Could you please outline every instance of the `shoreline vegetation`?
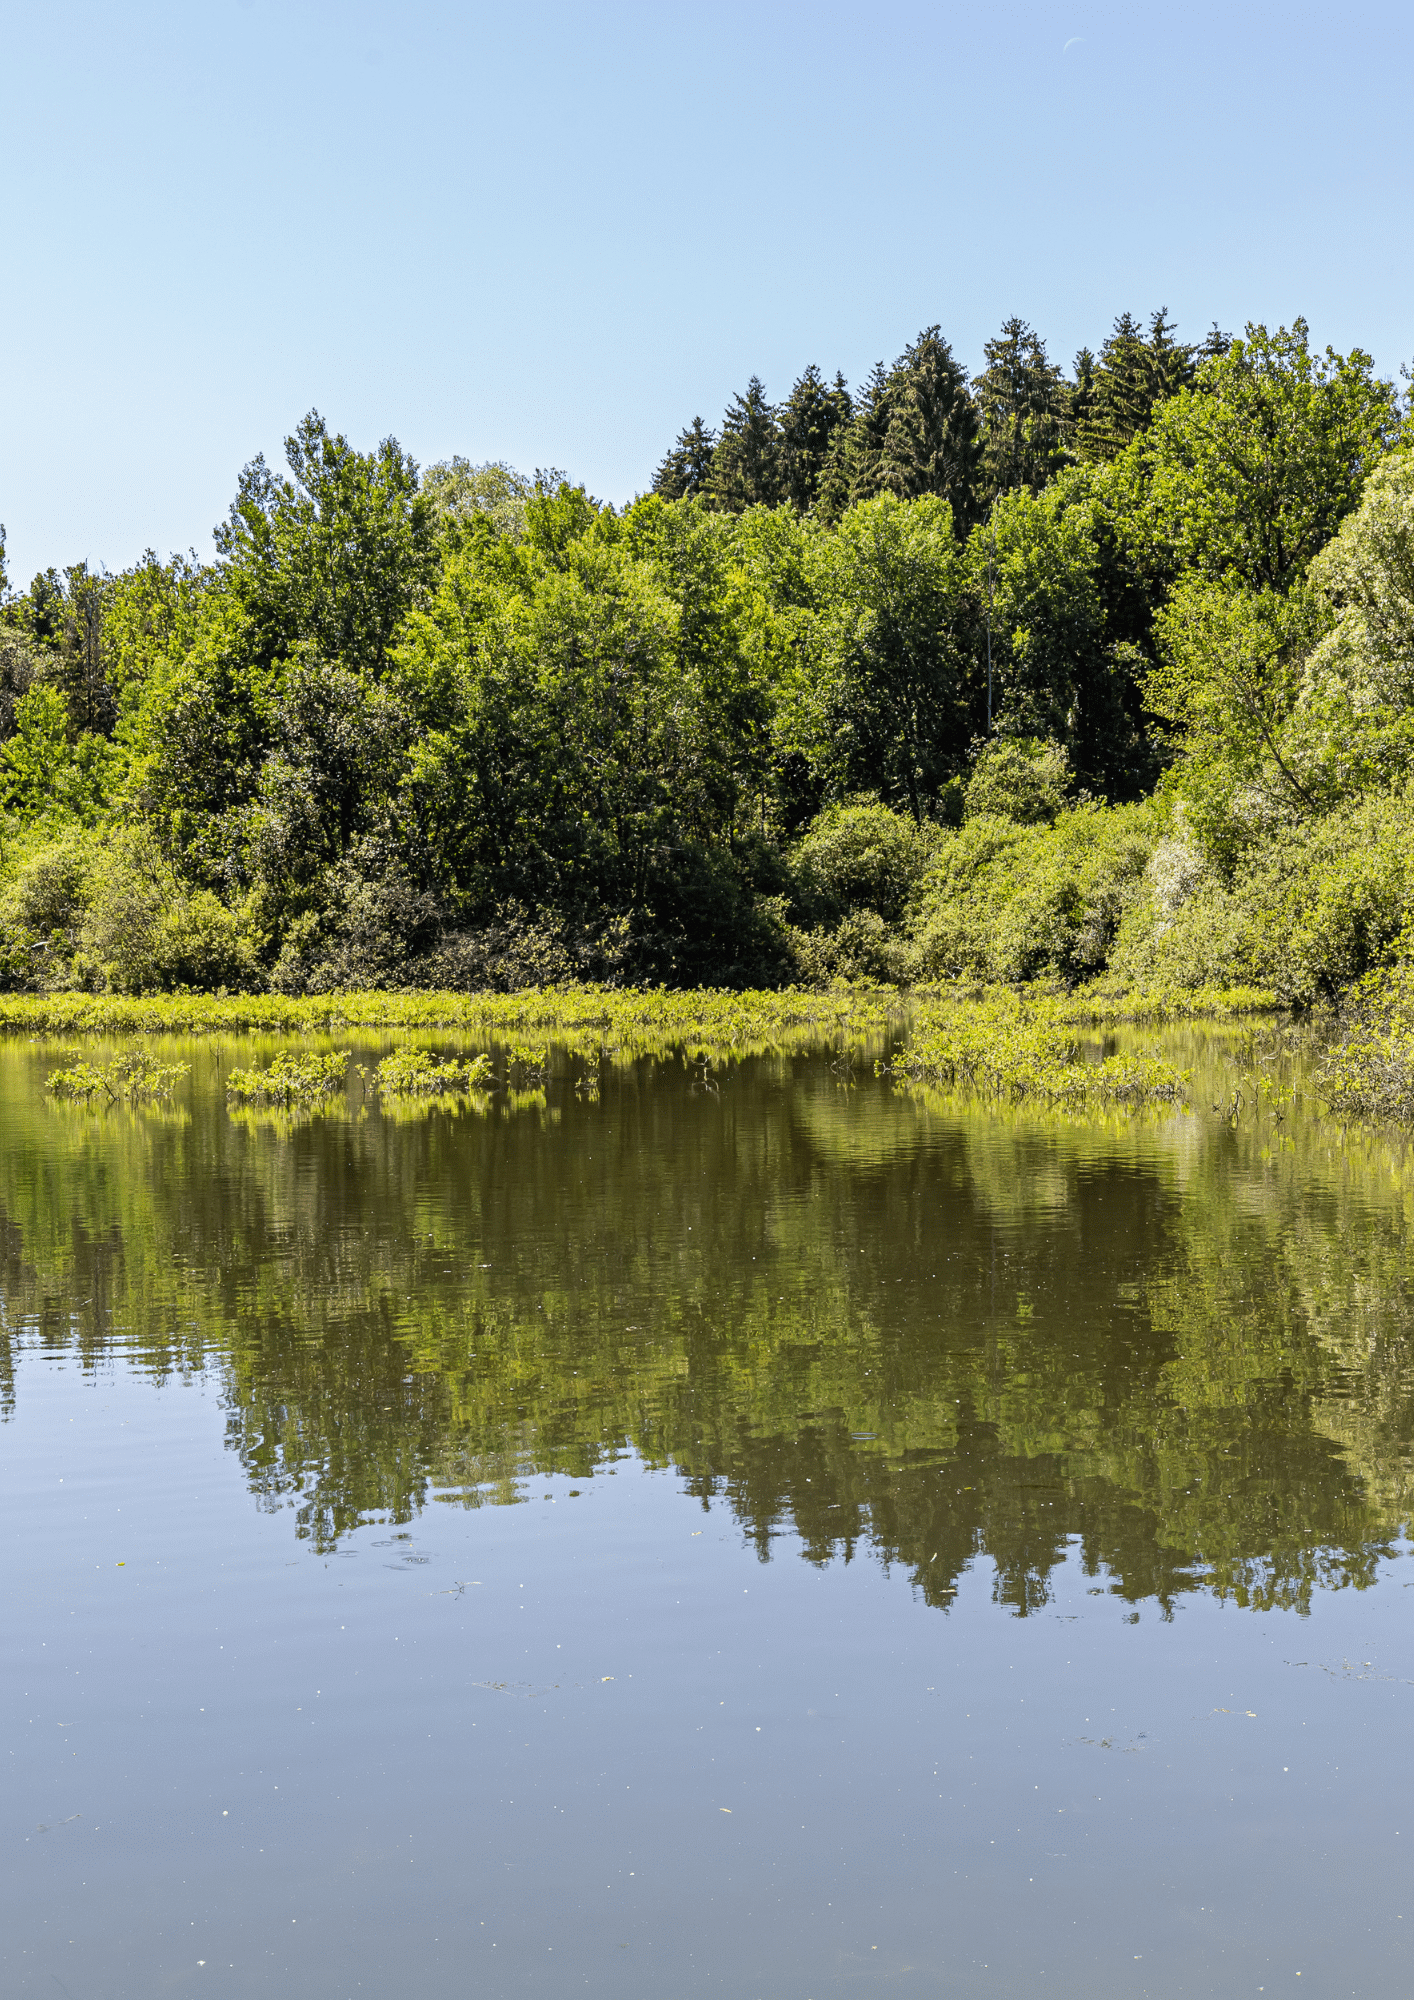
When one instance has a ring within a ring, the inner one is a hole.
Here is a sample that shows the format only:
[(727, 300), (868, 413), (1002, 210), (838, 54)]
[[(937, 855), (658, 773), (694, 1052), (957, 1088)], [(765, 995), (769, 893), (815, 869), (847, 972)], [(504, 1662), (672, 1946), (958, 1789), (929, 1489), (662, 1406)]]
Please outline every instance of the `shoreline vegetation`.
[[(714, 428), (694, 418), (637, 500), (616, 509), (565, 476), (455, 458), (420, 469), (393, 439), (361, 452), (312, 412), (286, 442), (287, 471), (249, 463), (209, 560), (151, 554), (120, 575), (79, 562), (12, 588), (0, 553), (0, 1032), (54, 1037), (439, 1031), (534, 1050), (744, 1052), (831, 1042), (885, 1061), (900, 1082), (1121, 1103), (1178, 1096), (1182, 1081), (1142, 1053), (1096, 1054), (1087, 1030), (1282, 1009), (1330, 1023), (1321, 1087), (1340, 1116), (1414, 1119), (1414, 394), (1377, 375), (1369, 354), (1315, 348), (1304, 321), (1184, 342), (1162, 310), (1143, 324), (1126, 314), (1066, 372), (1031, 327), (1009, 320), (970, 376), (933, 326), (856, 390), (809, 367), (778, 404), (755, 378)], [(408, 1105), (451, 1093), (415, 1067), (376, 1090)], [(115, 1073), (75, 1094), (143, 1096), (134, 1074)], [(251, 1102), (303, 1101), (267, 1075)]]
[[(578, 1066), (577, 1089), (596, 1089), (602, 1064), (681, 1054), (704, 1072), (746, 1056), (826, 1049), (847, 1062), (868, 1060), (902, 1084), (959, 1086), (981, 1094), (1099, 1102), (1180, 1101), (1187, 1073), (1151, 1051), (1095, 1052), (1094, 1037), (1120, 1027), (1243, 1022), (1275, 1013), (1276, 996), (1256, 989), (1208, 989), (1164, 993), (946, 988), (752, 992), (584, 987), (491, 994), (373, 992), (323, 996), (11, 996), (0, 1003), (0, 1032), (28, 1031), (31, 1039), (435, 1034), (499, 1047), (504, 1078), (487, 1050), (449, 1055), (403, 1045), (370, 1070), (355, 1066), (366, 1096), (433, 1101), (546, 1080), (552, 1048)], [(259, 1107), (308, 1108), (342, 1092), (352, 1075), (350, 1050), (332, 1053), (280, 1051), (266, 1065), (232, 1069), (225, 1084), (230, 1100)], [(96, 1104), (168, 1097), (187, 1067), (130, 1050), (101, 1065), (85, 1062), (49, 1073), (50, 1092)]]

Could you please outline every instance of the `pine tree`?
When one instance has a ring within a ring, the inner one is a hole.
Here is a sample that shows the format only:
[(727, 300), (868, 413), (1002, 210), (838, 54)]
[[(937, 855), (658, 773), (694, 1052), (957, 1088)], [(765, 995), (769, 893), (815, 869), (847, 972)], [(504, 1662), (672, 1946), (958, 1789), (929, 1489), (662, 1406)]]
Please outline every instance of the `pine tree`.
[(709, 486), (717, 444), (717, 433), (706, 427), (698, 415), (689, 427), (684, 428), (658, 468), (651, 489), (671, 501), (705, 494)]
[(721, 437), (714, 456), (709, 489), (713, 503), (725, 511), (740, 511), (754, 505), (776, 505), (782, 496), (781, 441), (777, 413), (767, 399), (763, 383), (753, 375), (744, 396), (736, 395), (724, 418)]
[(853, 403), (842, 375), (837, 374), (833, 385), (826, 385), (817, 366), (813, 363), (800, 375), (779, 412), (781, 475), (785, 497), (802, 513), (814, 507), (836, 435), (848, 425), (853, 415)]
[(1014, 317), (1005, 322), (998, 336), (985, 344), (986, 367), (973, 386), (983, 416), (986, 483), (991, 498), (1023, 486), (1037, 492), (1064, 462), (1064, 433), (1067, 410), (1061, 369), (1049, 360), (1044, 342), (1024, 320)]

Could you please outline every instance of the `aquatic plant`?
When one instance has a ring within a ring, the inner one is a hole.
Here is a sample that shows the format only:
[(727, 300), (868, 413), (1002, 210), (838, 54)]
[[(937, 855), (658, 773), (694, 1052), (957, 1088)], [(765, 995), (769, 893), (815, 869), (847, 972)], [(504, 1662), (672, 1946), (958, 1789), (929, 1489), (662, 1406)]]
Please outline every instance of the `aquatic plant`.
[(1066, 990), (1044, 986), (1013, 988), (949, 982), (899, 991), (891, 987), (843, 984), (826, 990), (628, 989), (583, 985), (538, 987), (510, 993), (369, 991), (306, 996), (193, 994), (130, 996), (80, 993), (0, 994), (0, 1029), (35, 1035), (213, 1035), (256, 1032), (316, 1035), (365, 1030), (434, 1030), (514, 1043), (514, 1055), (542, 1053), (548, 1041), (589, 1054), (665, 1050), (692, 1042), (726, 1055), (845, 1041), (857, 1048), (895, 1028), (1004, 992), (1045, 995), (1073, 1023), (1105, 1026), (1123, 1023), (1228, 1019), (1278, 1008), (1270, 988), (1097, 984)]
[(46, 1089), (55, 1096), (90, 1101), (101, 1093), (108, 1101), (138, 1102), (170, 1097), (176, 1083), (190, 1071), (187, 1063), (160, 1064), (145, 1050), (126, 1051), (101, 1066), (79, 1061), (72, 1069), (51, 1071), (46, 1081)]
[(377, 1087), (385, 1096), (426, 1096), (445, 1095), (485, 1086), (494, 1077), (491, 1057), (483, 1052), (467, 1059), (441, 1058), (423, 1050), (407, 1048), (395, 1052), (380, 1062), (374, 1075)]
[(1067, 1019), (1064, 1002), (1002, 993), (976, 1002), (953, 1017), (926, 1025), (892, 1060), (877, 1067), (905, 1082), (924, 1081), (963, 1085), (984, 1093), (1062, 1099), (1176, 1100), (1184, 1095), (1188, 1075), (1160, 1056), (1144, 1052), (1125, 1052), (1087, 1061), (1074, 1020)]
[(265, 1069), (234, 1069), (226, 1079), (227, 1096), (244, 1103), (285, 1107), (312, 1103), (342, 1088), (347, 1072), (348, 1050), (330, 1054), (281, 1054)]

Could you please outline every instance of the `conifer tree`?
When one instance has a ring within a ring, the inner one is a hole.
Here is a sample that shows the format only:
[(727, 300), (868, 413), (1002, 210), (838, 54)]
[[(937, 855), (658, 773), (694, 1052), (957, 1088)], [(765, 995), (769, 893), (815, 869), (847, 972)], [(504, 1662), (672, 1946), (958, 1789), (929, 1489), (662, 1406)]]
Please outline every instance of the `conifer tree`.
[(1060, 368), (1049, 360), (1043, 339), (1024, 321), (1013, 316), (984, 348), (987, 365), (973, 387), (983, 417), (986, 484), (991, 497), (1023, 487), (1036, 493), (1063, 464), (1066, 397)]
[(880, 465), (891, 412), (889, 391), (890, 373), (881, 359), (873, 366), (854, 402), (851, 420), (835, 429), (817, 487), (816, 508), (824, 519), (836, 521), (848, 507), (881, 491)]
[(847, 427), (853, 415), (853, 402), (842, 375), (838, 373), (832, 386), (826, 384), (817, 366), (813, 363), (800, 375), (779, 412), (781, 474), (785, 497), (802, 513), (814, 506), (836, 434)]
[(1077, 455), (1094, 462), (1114, 459), (1151, 421), (1156, 407), (1193, 383), (1199, 361), (1226, 352), (1228, 340), (1214, 327), (1200, 348), (1179, 342), (1165, 307), (1153, 313), (1146, 331), (1128, 311), (1119, 315), (1095, 365), (1093, 396), (1083, 418), (1077, 417), (1074, 432)]
[(736, 395), (724, 418), (721, 437), (714, 456), (709, 487), (712, 502), (722, 510), (737, 512), (754, 505), (776, 505), (782, 496), (781, 438), (777, 415), (758, 376), (752, 376), (745, 395)]
[(977, 472), (980, 456), (978, 414), (968, 387), (967, 376), (936, 324), (923, 330), (896, 364), (885, 389), (888, 423), (878, 470), (879, 484), (901, 498), (910, 499), (932, 494), (949, 500), (959, 527), (975, 513)]
[(652, 490), (670, 500), (695, 497), (707, 493), (718, 440), (716, 432), (706, 427), (698, 415), (690, 425), (682, 430), (655, 473)]

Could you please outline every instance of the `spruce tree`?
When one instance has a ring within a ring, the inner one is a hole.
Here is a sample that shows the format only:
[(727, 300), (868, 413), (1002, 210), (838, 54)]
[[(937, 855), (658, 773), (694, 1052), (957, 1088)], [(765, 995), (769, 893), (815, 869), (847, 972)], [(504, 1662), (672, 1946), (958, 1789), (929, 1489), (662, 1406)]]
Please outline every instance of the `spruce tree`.
[(972, 519), (976, 511), (976, 484), (980, 453), (978, 413), (969, 390), (966, 373), (935, 325), (924, 329), (895, 365), (885, 386), (882, 406), (888, 423), (877, 471), (879, 486), (907, 499), (933, 494), (950, 500), (959, 527)]
[(709, 491), (713, 504), (725, 511), (739, 512), (753, 505), (776, 505), (782, 496), (781, 438), (776, 412), (768, 400), (761, 380), (753, 375), (744, 395), (736, 395), (724, 418), (721, 437), (713, 459)]
[(1075, 442), (1078, 455), (1091, 461), (1107, 461), (1117, 456), (1150, 424), (1156, 407), (1193, 383), (1199, 360), (1225, 352), (1228, 342), (1215, 326), (1200, 348), (1179, 342), (1165, 307), (1152, 314), (1146, 331), (1128, 311), (1117, 317), (1095, 367), (1093, 397), (1084, 419), (1075, 424)]
[(817, 487), (817, 509), (825, 519), (836, 520), (850, 506), (881, 491), (880, 466), (891, 412), (889, 371), (881, 359), (871, 370), (854, 402), (851, 420), (836, 430)]
[(655, 473), (652, 490), (671, 501), (705, 494), (709, 486), (717, 444), (717, 433), (706, 427), (698, 415), (689, 427), (683, 429)]
[(836, 434), (847, 427), (853, 415), (853, 403), (842, 375), (837, 373), (833, 386), (826, 384), (817, 366), (813, 363), (800, 375), (779, 412), (781, 478), (785, 497), (802, 513), (814, 506)]
[(1022, 487), (1038, 491), (1064, 463), (1064, 436), (1067, 402), (1060, 368), (1049, 360), (1044, 342), (1025, 321), (1014, 317), (1005, 322), (998, 336), (985, 343), (986, 367), (973, 386), (983, 419), (986, 484), (990, 497)]

